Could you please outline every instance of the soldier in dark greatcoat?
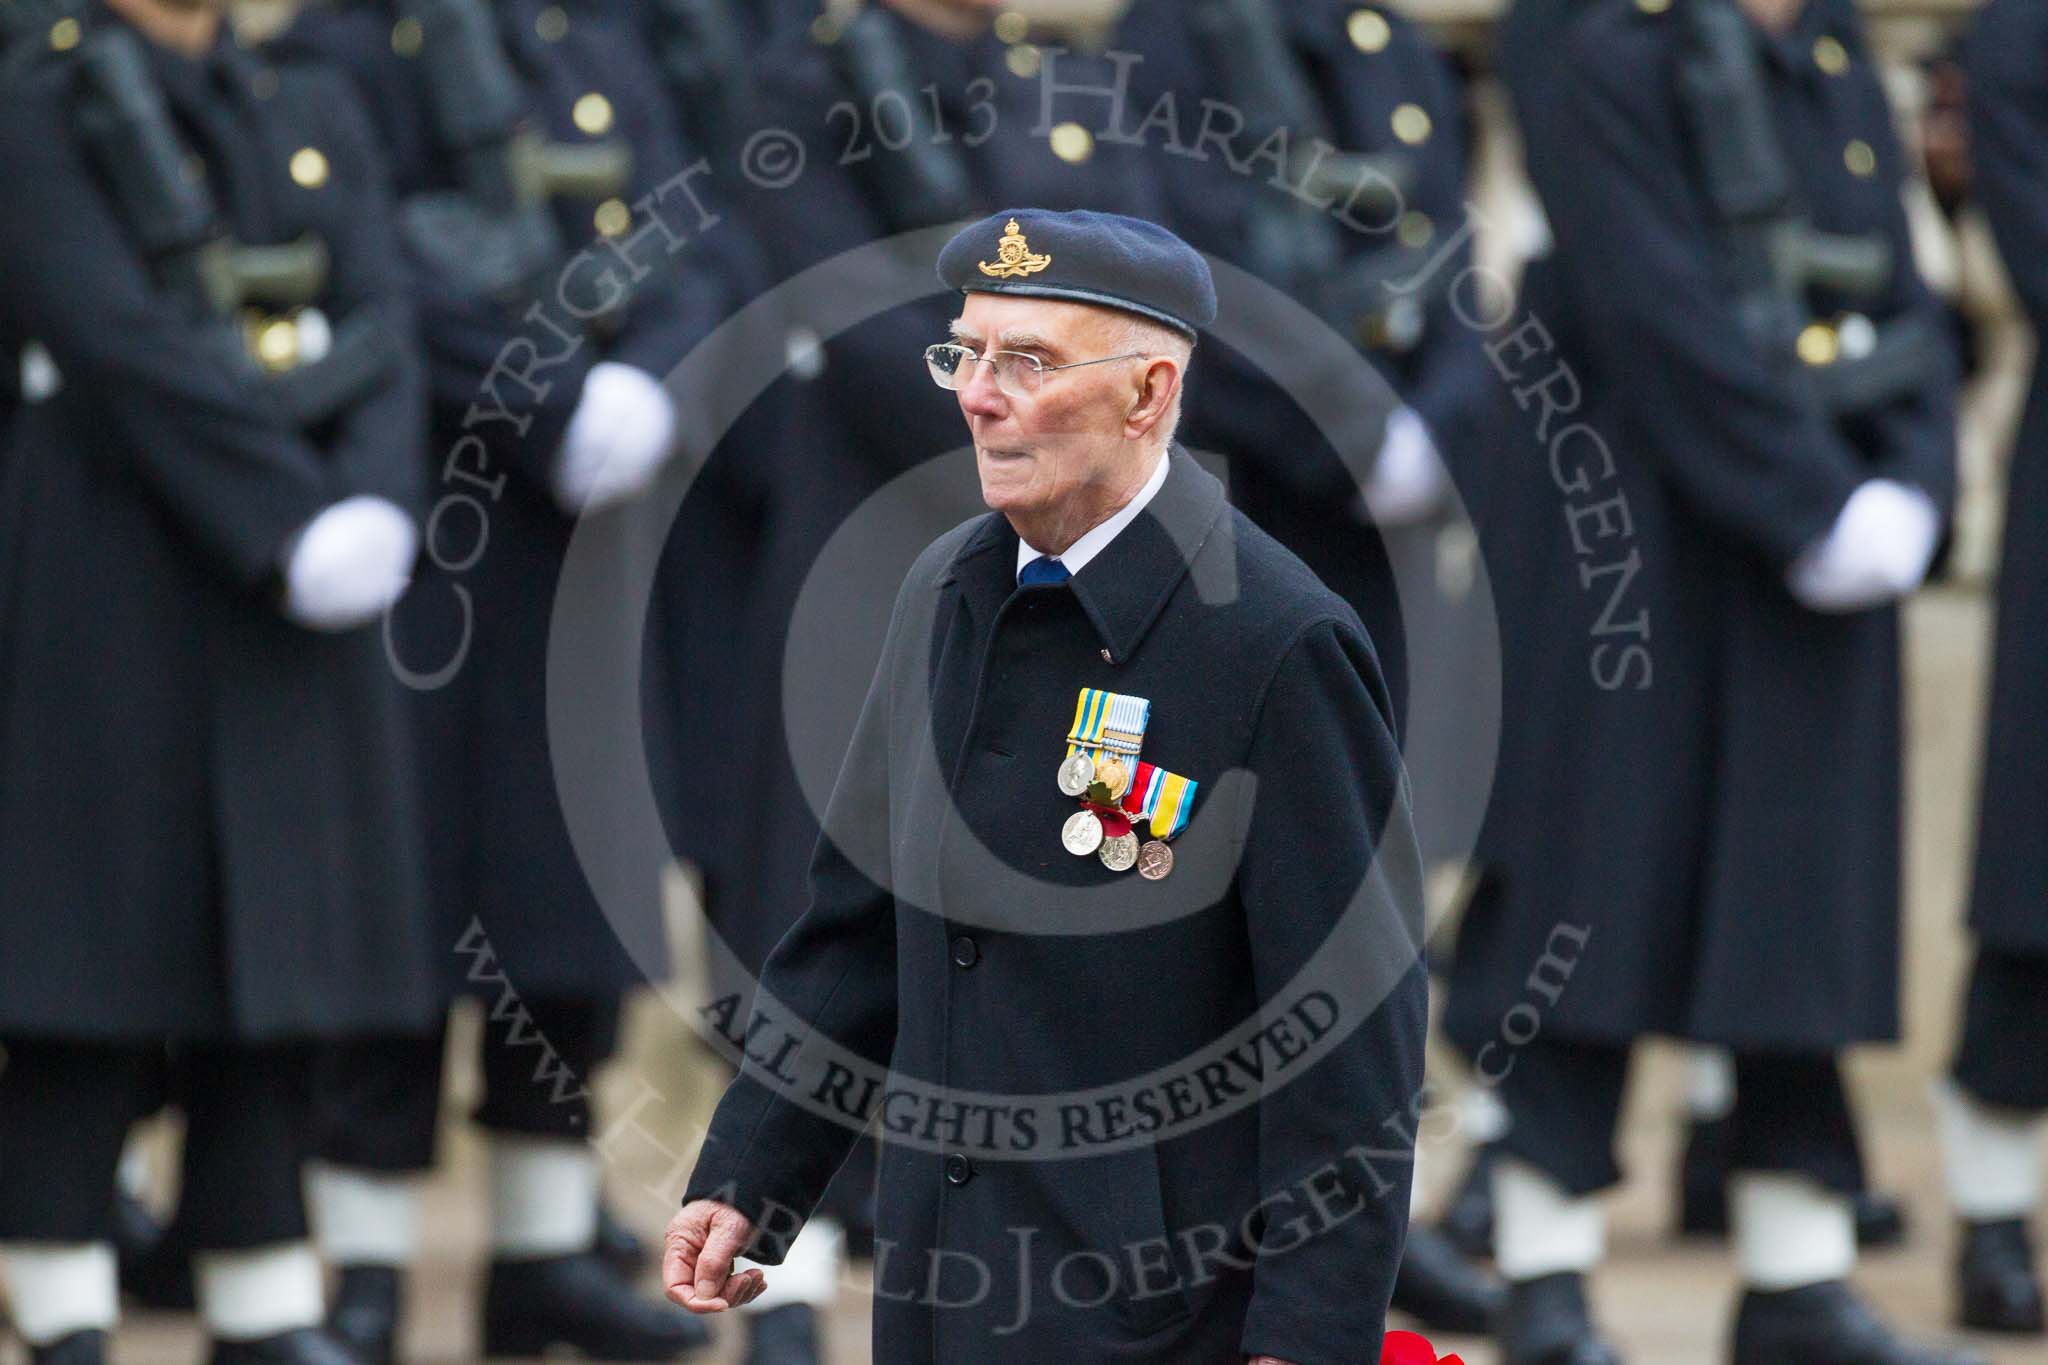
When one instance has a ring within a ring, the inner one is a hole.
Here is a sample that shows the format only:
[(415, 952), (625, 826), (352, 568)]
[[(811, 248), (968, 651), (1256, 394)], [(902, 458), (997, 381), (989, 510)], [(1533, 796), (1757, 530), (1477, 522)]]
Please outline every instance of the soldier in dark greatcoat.
[[(1489, 649), (1460, 600), (1438, 589), (1437, 548), (1450, 492), (1447, 464), (1466, 474), (1486, 464), (1481, 420), (1489, 394), (1482, 332), (1454, 314), (1448, 286), (1470, 265), (1463, 114), (1448, 65), (1414, 24), (1388, 9), (1335, 0), (1271, 6), (1262, 0), (1140, 0), (1121, 23), (1115, 46), (1141, 55), (1120, 110), (1095, 94), (1069, 90), (1049, 105), (1049, 118), (1082, 120), (1103, 141), (1135, 136), (1146, 168), (1162, 180), (1174, 224), (1193, 245), (1242, 267), (1370, 358), (1377, 391), (1359, 391), (1344, 366), (1305, 383), (1311, 392), (1336, 388), (1340, 422), (1317, 424), (1286, 386), (1304, 384), (1304, 347), (1255, 293), (1236, 312), (1259, 337), (1248, 346), (1215, 345), (1198, 358), (1186, 436), (1195, 449), (1229, 452), (1231, 500), (1357, 609), (1372, 634), (1404, 723), (1428, 717), (1434, 733), (1401, 727), (1404, 751), (1469, 756), (1415, 772), (1418, 835), (1428, 858), (1465, 856), (1485, 791), (1465, 774), (1490, 762), (1491, 735), (1460, 702), (1488, 685), (1473, 656)], [(1470, 1268), (1432, 1227), (1412, 1227), (1394, 1303), (1438, 1331), (1484, 1332), (1500, 1304), (1500, 1289)], [(1395, 564), (1408, 576), (1397, 601)], [(1408, 706), (1417, 691), (1433, 704)]]
[[(1492, 385), (1490, 459), (1458, 466), (1460, 488), (1472, 504), (1495, 576), (1489, 581), (1510, 655), (1544, 647), (1552, 585), (1513, 566), (1544, 558), (1555, 541), (1557, 489), (1535, 463), (1558, 420), (1544, 424), (1545, 408), (1511, 386)], [(1541, 200), (1573, 193), (1577, 146), (1557, 129), (1572, 72), (1556, 59), (1573, 26), (1599, 0), (1514, 0), (1496, 28), (1495, 66), (1513, 101), (1529, 177)], [(1728, 1230), (1728, 1153), (1732, 1111), (1741, 1102), (1726, 1048), (1696, 1045), (1685, 1059), (1686, 1136), (1680, 1161), (1675, 1229), (1685, 1237), (1724, 1237)], [(1558, 255), (1546, 221), (1540, 217), (1521, 279), (1519, 308), (1510, 321), (1540, 320), (1557, 368), (1568, 367), (1577, 379), (1592, 375), (1582, 311), (1569, 308), (1566, 273), (1572, 263)], [(1541, 702), (1531, 712), (1521, 696), (1508, 697), (1513, 722), (1503, 729), (1499, 768), (1510, 770), (1502, 798), (1489, 815), (1481, 843), (1481, 866), (1519, 837), (1514, 811), (1521, 803), (1546, 801), (1548, 788), (1516, 777), (1547, 760)], [(1493, 1223), (1491, 1169), (1498, 1145), (1483, 1144), (1445, 1213), (1444, 1226), (1463, 1248), (1491, 1248)], [(1896, 1197), (1861, 1184), (1852, 1199), (1859, 1246), (1896, 1244), (1905, 1234), (1904, 1214)], [(1497, 1105), (1481, 1105), (1489, 1123), (1499, 1124)], [(1529, 837), (1544, 838), (1540, 824)]]
[[(426, 566), (393, 620), (394, 651), (414, 690), (426, 786), (435, 962), (448, 989), (492, 999), (482, 1059), (487, 1094), (475, 1117), (492, 1134), (493, 1260), (481, 1316), (486, 1354), (532, 1354), (561, 1343), (598, 1358), (667, 1359), (708, 1339), (700, 1324), (642, 1296), (596, 1252), (600, 1176), (588, 1082), (615, 1039), (620, 995), (667, 970), (658, 867), (574, 843), (551, 761), (562, 753), (622, 766), (647, 759), (622, 742), (622, 723), (570, 698), (551, 708), (547, 661), (557, 582), (572, 535), (592, 536), (619, 571), (660, 551), (638, 498), (675, 451), (690, 408), (661, 382), (727, 309), (725, 274), (710, 258), (729, 244), (653, 72), (630, 35), (540, 0), (376, 0), (306, 9), (277, 42), (279, 52), (340, 67), (365, 99), (388, 155), (430, 369), (434, 503)], [(417, 1254), (413, 1177), (433, 1161), (443, 1045), (439, 1032), (350, 1048), (324, 1074), (333, 1108), (316, 1189), (324, 1247), (345, 1269), (333, 1320), (369, 1355), (388, 1359), (397, 1329), (403, 1270)], [(623, 657), (638, 603), (619, 596), (569, 606), (617, 626), (621, 669), (637, 677), (640, 659)]]
[[(1965, 1223), (1958, 1269), (1958, 1317), (1966, 1327), (2037, 1335), (2044, 1330), (2042, 1289), (2026, 1226), (2042, 1202), (2041, 1116), (2048, 1108), (2048, 858), (2038, 819), (2048, 788), (2048, 748), (2037, 721), (2047, 690), (2048, 535), (2041, 520), (2048, 489), (2048, 348), (2038, 348), (2029, 399), (2011, 462), (1971, 922), (1978, 942), (1950, 1089), (1938, 1094), (1951, 1197)], [(1973, 179), (2023, 307), (2039, 334), (2048, 334), (2048, 8), (2019, 0), (1996, 0), (1978, 16), (1968, 56)]]
[(129, 1124), (160, 1102), (164, 1069), (176, 1066), (186, 1115), (182, 1234), (197, 1254), (198, 1299), (220, 1362), (346, 1362), (348, 1355), (318, 1329), (324, 1304), (299, 1181), (314, 1135), (306, 1063), (315, 1040), (421, 1027), (432, 1013), (416, 792), (405, 702), (375, 626), (413, 569), (423, 497), (421, 368), (380, 155), (342, 85), (270, 67), (224, 32), (220, 6), (108, 0), (52, 22), (41, 55), (0, 90), (0, 168), (10, 189), (0, 235), (0, 354), (39, 350), (53, 367), (46, 390), (12, 411), (0, 447), (0, 1142), (0, 1256), (18, 1327), (38, 1361), (101, 1362), (116, 1310), (112, 1214), (116, 1162)]
[(1525, 112), (1524, 127), (1556, 240), (1554, 318), (1525, 312), (1489, 343), (1489, 359), (1527, 423), (1529, 458), (1506, 460), (1485, 491), (1481, 542), (1501, 591), (1507, 738), (1485, 859), (1490, 874), (1462, 923), (1447, 1021), (1483, 1079), (1499, 1086), (1513, 1118), (1496, 1178), (1498, 1259), (1514, 1286), (1503, 1349), (1513, 1363), (1612, 1360), (1587, 1318), (1581, 1279), (1602, 1253), (1598, 1193), (1618, 1179), (1611, 1144), (1633, 1039), (1660, 1033), (1733, 1049), (1739, 1104), (1731, 1134), (1732, 1200), (1746, 1290), (1733, 1337), (1734, 1361), (1946, 1362), (1955, 1356), (1896, 1340), (1847, 1288), (1861, 1166), (1836, 1052), (1898, 1035), (1900, 708), (1897, 599), (1920, 583), (1953, 489), (1954, 370), (1906, 236), (1890, 110), (1848, 7), (1825, 0), (1642, 0), (1592, 9), (1564, 36), (1553, 107)]
[(1267, 7), (1252, 0), (1147, 1), (1132, 8), (1119, 39), (1143, 56), (1124, 115), (1127, 133), (1157, 119), (1141, 139), (1190, 242), (1242, 266), (1313, 313), (1371, 356), (1386, 389), (1347, 396), (1356, 424), (1320, 430), (1275, 381), (1278, 359), (1298, 382), (1299, 353), (1219, 348), (1200, 362), (1210, 378), (1191, 395), (1189, 439), (1233, 452), (1232, 499), (1360, 610), (1380, 643), (1399, 700), (1406, 696), (1400, 625), (1383, 533), (1427, 519), (1449, 491), (1440, 450), (1473, 458), (1487, 375), (1478, 331), (1454, 319), (1445, 287), (1471, 259), (1462, 208), (1465, 178), (1462, 110), (1446, 62), (1399, 14), (1336, 0)]

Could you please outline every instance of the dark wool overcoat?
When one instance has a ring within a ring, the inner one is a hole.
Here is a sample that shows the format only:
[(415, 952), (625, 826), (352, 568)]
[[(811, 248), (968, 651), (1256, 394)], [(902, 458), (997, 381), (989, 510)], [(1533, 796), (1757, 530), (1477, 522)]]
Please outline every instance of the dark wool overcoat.
[[(1550, 950), (1569, 939), (1578, 965), (1560, 999), (1536, 1001), (1553, 1036), (1613, 1042), (1662, 1031), (1740, 1047), (1824, 1051), (1897, 1033), (1900, 894), (1900, 653), (1896, 607), (1832, 614), (1809, 611), (1785, 587), (1786, 567), (1828, 531), (1855, 486), (1880, 476), (1920, 487), (1944, 510), (1953, 491), (1954, 364), (1937, 353), (1920, 382), (1874, 410), (1838, 420), (1804, 399), (1793, 361), (1767, 358), (1740, 326), (1725, 241), (1707, 198), (1700, 151), (1680, 102), (1681, 18), (1598, 6), (1569, 28), (1559, 5), (1536, 3), (1524, 22), (1551, 17), (1560, 67), (1516, 94), (1556, 252), (1532, 269), (1520, 314), (1490, 344), (1504, 421), (1499, 467), (1486, 483), (1480, 536), (1501, 610), (1506, 705), (1501, 762), (1484, 848), (1490, 874), (1464, 920), (1448, 1016), (1455, 1036), (1475, 1048), (1494, 1036)], [(1775, 128), (1801, 208), (1821, 231), (1882, 238), (1892, 271), (1874, 298), (1809, 290), (1813, 318), (1940, 322), (1914, 266), (1900, 199), (1900, 157), (1884, 92), (1847, 5), (1811, 3), (1788, 33), (1752, 32)]]
[[(664, 971), (667, 961), (656, 865), (625, 866), (628, 855), (573, 845), (555, 782), (552, 745), (620, 744), (617, 762), (644, 761), (601, 716), (557, 735), (549, 730), (547, 662), (560, 568), (578, 522), (558, 505), (551, 488), (562, 441), (592, 366), (609, 360), (664, 379), (725, 311), (729, 273), (711, 259), (737, 239), (716, 229), (709, 188), (680, 178), (690, 163), (662, 89), (632, 37), (605, 22), (531, 0), (492, 0), (498, 35), (526, 103), (526, 128), (570, 148), (621, 140), (632, 153), (631, 183), (610, 206), (639, 206), (617, 256), (605, 256), (600, 204), (566, 194), (552, 204), (566, 259), (535, 296), (483, 300), (461, 292), (409, 243), (407, 257), (431, 372), (432, 554), (393, 621), (398, 653), (416, 682), (437, 961), (457, 988), (474, 963), (475, 925), (517, 988), (533, 994), (611, 994)], [(277, 42), (278, 51), (345, 70), (371, 112), (400, 199), (459, 187), (459, 158), (438, 133), (422, 51), (395, 39), (396, 6), (371, 3), (336, 10), (307, 9)], [(659, 554), (658, 532), (631, 503), (592, 519), (622, 580), (638, 557)], [(613, 619), (620, 670), (641, 669), (629, 646), (631, 614), (649, 609), (621, 594), (573, 607)], [(638, 277), (630, 302), (586, 325), (575, 314), (614, 294), (628, 274)], [(569, 270), (576, 253), (609, 263), (602, 278)], [(625, 891), (599, 906), (591, 877)], [(585, 857), (619, 860), (600, 871), (585, 867)], [(687, 433), (690, 405), (684, 397), (678, 417)]]
[[(880, 668), (832, 801), (807, 913), (773, 953), (746, 1037), (751, 1063), (718, 1107), (689, 1195), (721, 1198), (782, 1233), (811, 1209), (870, 1108), (883, 1128), (874, 1357), (892, 1362), (1079, 1360), (1231, 1365), (1260, 1352), (1305, 1365), (1376, 1361), (1407, 1219), (1409, 1107), (1420, 1084), (1427, 981), (1419, 957), (1419, 871), (1385, 687), (1356, 616), (1299, 562), (1227, 505), (1219, 482), (1180, 452), (1157, 499), (1066, 585), (1018, 587), (1016, 532), (987, 514), (932, 544), (903, 583)], [(1066, 851), (1060, 829), (1078, 807), (1055, 782), (1080, 687), (1140, 696), (1152, 703), (1142, 758), (1202, 784), (1171, 875), (1155, 882)], [(869, 1095), (849, 1077), (885, 1067), (888, 1082)]]
[[(2048, 350), (2037, 346), (2031, 391), (2011, 465), (1972, 916), (1972, 925), (1987, 946), (2048, 955), (2048, 846), (2036, 819), (2048, 786), (2048, 739), (2039, 720), (2041, 699), (2048, 696), (2048, 540), (2041, 513), (2048, 500)], [(2002, 0), (1980, 15), (1970, 51), (1972, 140), (1977, 192), (1995, 231), (2008, 271), (2038, 334), (2048, 327), (2048, 8)]]
[[(332, 259), (321, 308), (338, 325), (374, 307), (392, 363), (382, 387), (339, 418), (301, 431), (254, 378), (204, 351), (184, 304), (161, 291), (75, 128), (76, 60), (59, 55), (0, 94), (0, 178), (8, 187), (0, 245), (0, 354), (40, 341), (63, 376), (59, 393), (14, 409), (0, 438), (0, 1032), (129, 1041), (173, 1036), (266, 1039), (412, 1027), (428, 1014), (417, 802), (405, 703), (375, 627), (324, 635), (295, 626), (279, 612), (280, 566), (288, 540), (323, 508), (352, 495), (382, 495), (417, 513), (423, 504), (421, 370), (376, 147), (340, 85), (274, 69), (224, 38), (197, 60), (146, 43), (152, 73), (233, 237), (252, 246), (321, 238)], [(320, 153), (324, 175), (291, 174), (305, 148)]]

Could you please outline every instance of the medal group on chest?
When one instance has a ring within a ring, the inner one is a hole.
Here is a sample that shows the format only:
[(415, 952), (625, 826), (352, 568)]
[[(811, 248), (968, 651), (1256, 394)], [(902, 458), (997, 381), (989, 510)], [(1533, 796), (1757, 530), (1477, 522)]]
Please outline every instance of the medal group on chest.
[[(1175, 857), (1169, 843), (1186, 827), (1199, 783), (1139, 759), (1151, 705), (1148, 700), (1085, 687), (1080, 692), (1058, 780), (1061, 793), (1078, 800), (1081, 808), (1064, 822), (1062, 845), (1077, 857), (1095, 856), (1114, 873), (1135, 870), (1147, 880), (1162, 880), (1171, 873)], [(1143, 824), (1152, 837), (1141, 844), (1137, 829)]]

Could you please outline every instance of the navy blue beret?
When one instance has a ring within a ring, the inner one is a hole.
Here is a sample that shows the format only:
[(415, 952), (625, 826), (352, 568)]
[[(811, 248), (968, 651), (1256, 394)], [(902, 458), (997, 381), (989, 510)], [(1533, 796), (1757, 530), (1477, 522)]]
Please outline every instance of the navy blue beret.
[(944, 284), (959, 291), (1020, 295), (1089, 303), (1131, 312), (1171, 327), (1191, 338), (1215, 319), (1218, 299), (1206, 259), (1181, 239), (1157, 224), (1126, 216), (1089, 211), (1055, 212), (1018, 208), (998, 213), (960, 232), (940, 253), (937, 273)]

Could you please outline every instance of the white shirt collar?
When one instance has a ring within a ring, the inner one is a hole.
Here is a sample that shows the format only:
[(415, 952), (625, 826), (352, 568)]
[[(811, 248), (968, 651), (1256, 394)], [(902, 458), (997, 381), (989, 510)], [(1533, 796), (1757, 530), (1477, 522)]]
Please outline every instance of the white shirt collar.
[[(1077, 574), (1109, 545), (1145, 508), (1165, 483), (1171, 458), (1171, 451), (1161, 454), (1151, 475), (1136, 495), (1113, 515), (1086, 532), (1056, 558), (1071, 574)], [(1016, 568), (1019, 576), (1027, 565), (1041, 557), (1040, 553), (1020, 538), (1018, 547)]]

